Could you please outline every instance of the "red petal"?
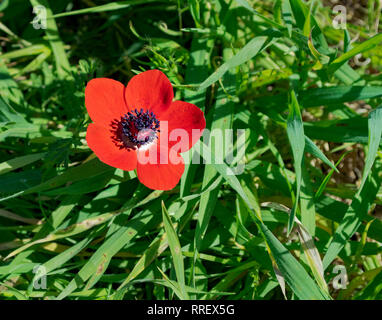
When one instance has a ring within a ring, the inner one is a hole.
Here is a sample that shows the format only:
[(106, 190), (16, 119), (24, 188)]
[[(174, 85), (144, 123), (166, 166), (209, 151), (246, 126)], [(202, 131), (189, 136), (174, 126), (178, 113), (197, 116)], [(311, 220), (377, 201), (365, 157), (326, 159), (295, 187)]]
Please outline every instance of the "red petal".
[(128, 112), (128, 110), (124, 98), (124, 94), (125, 88), (123, 84), (114, 80), (106, 78), (96, 78), (88, 82), (85, 91), (85, 104), (90, 117), (95, 123), (102, 125), (110, 125), (112, 120), (120, 120), (121, 116)]
[[(183, 157), (174, 151), (164, 147), (160, 147), (156, 144), (148, 150), (144, 151), (138, 151), (138, 160), (137, 169), (138, 179), (147, 187), (154, 190), (171, 190), (177, 185), (184, 171), (184, 166), (185, 168)], [(149, 163), (143, 163), (143, 158), (149, 158), (149, 150), (151, 149), (157, 163), (147, 162)]]
[(119, 145), (115, 140), (115, 135), (110, 127), (105, 127), (95, 123), (90, 123), (87, 130), (86, 138), (88, 145), (94, 152), (101, 161), (109, 165), (123, 170), (129, 171), (135, 169), (137, 165), (137, 155), (135, 150), (127, 149)]
[(172, 86), (165, 74), (158, 70), (150, 70), (141, 73), (133, 77), (128, 84), (125, 91), (125, 100), (130, 110), (139, 109), (149, 110), (155, 113), (157, 117), (168, 109), (173, 99), (174, 95)]
[(199, 140), (206, 125), (204, 114), (198, 107), (190, 103), (179, 101), (174, 101), (166, 113), (161, 118), (161, 134), (162, 132), (163, 121), (168, 121), (169, 148), (175, 147), (177, 152), (184, 152), (188, 150)]

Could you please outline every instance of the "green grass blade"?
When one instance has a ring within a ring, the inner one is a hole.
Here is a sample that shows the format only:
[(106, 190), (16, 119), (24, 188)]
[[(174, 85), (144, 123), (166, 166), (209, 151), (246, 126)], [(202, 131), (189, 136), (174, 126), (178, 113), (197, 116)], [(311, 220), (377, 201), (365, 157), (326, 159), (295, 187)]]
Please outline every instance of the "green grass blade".
[(260, 227), (267, 241), (269, 247), (280, 271), (285, 279), (286, 283), (290, 286), (295, 294), (302, 300), (325, 300), (331, 298), (325, 292), (320, 289), (297, 260), (293, 257), (277, 239), (269, 229), (264, 224), (260, 224)]
[[(155, 216), (148, 212), (144, 211), (139, 213), (124, 226), (123, 226), (106, 240), (97, 250), (69, 284), (64, 289), (57, 298), (59, 300), (63, 299), (69, 295), (82, 285), (91, 277), (98, 276), (104, 272), (106, 266), (114, 255), (124, 246), (130, 241), (142, 230), (150, 223), (154, 220), (160, 220)], [(94, 286), (94, 281), (92, 283)]]
[(302, 167), (301, 193), (300, 196), (300, 205), (302, 214), (301, 215), (301, 221), (304, 226), (307, 230), (311, 236), (314, 236), (316, 231), (316, 214), (315, 201), (313, 189), (310, 179), (310, 176), (307, 167), (308, 164), (306, 160), (305, 163)]
[[(326, 281), (325, 281), (322, 261), (318, 250), (316, 247), (312, 236), (299, 220), (295, 216), (295, 220), (297, 227), (297, 231), (303, 251), (317, 283), (323, 292), (329, 297), (329, 293)], [(271, 202), (269, 203), (261, 203), (262, 206), (274, 209), (278, 211), (287, 213), (289, 215), (291, 214), (291, 210), (287, 207), (283, 205), (276, 203)]]
[(57, 25), (53, 16), (52, 11), (47, 0), (30, 0), (32, 6), (44, 6), (46, 10), (47, 23), (46, 34), (54, 55), (56, 64), (57, 72), (61, 79), (68, 79), (72, 78), (71, 73), (71, 69), (69, 61), (65, 51), (63, 42), (61, 41)]
[[(315, 197), (317, 199), (321, 196), (330, 179), (334, 172), (334, 169), (331, 169), (327, 175), (326, 175), (316, 192)], [(340, 163), (341, 163), (344, 158), (349, 152), (346, 152), (342, 154), (340, 158), (335, 165), (336, 168)]]
[(292, 9), (291, 8), (289, 0), (281, 0), (281, 7), (282, 17), (286, 26), (288, 30), (289, 37), (292, 37), (293, 19), (294, 18)]
[(4, 258), (4, 260), (8, 259), (14, 256), (36, 244), (39, 244), (53, 241), (64, 238), (73, 236), (86, 231), (98, 225), (102, 224), (106, 222), (116, 215), (116, 213), (106, 213), (93, 218), (87, 219), (79, 223), (71, 225), (65, 229), (59, 230), (41, 239), (35, 240), (13, 251)]
[(336, 59), (329, 65), (328, 70), (329, 74), (334, 72), (340, 67), (352, 58), (358, 54), (360, 54), (370, 50), (374, 48), (382, 42), (382, 34), (378, 34), (349, 50)]
[(57, 187), (61, 186), (66, 183), (71, 182), (71, 183), (82, 180), (102, 174), (108, 171), (115, 171), (115, 169), (103, 163), (96, 158), (75, 167), (71, 168), (67, 170), (62, 174), (48, 180), (36, 186), (29, 188), (11, 196), (3, 198), (0, 198), (0, 202), (8, 199), (16, 197), (20, 195), (26, 195), (31, 193), (40, 192)]
[[(330, 299), (330, 297), (318, 287), (305, 270), (264, 224), (260, 222), (260, 218), (254, 214), (250, 216), (263, 232), (264, 239), (268, 245), (280, 271), (288, 284), (300, 299)], [(216, 170), (221, 174), (230, 185), (241, 197), (252, 211), (256, 212), (254, 207), (249, 200), (248, 197), (241, 186), (239, 181), (226, 164), (216, 164), (213, 154), (211, 154), (208, 147), (204, 143), (200, 142), (203, 151), (203, 155), (207, 155), (212, 161)]]
[(167, 235), (168, 242), (173, 260), (175, 270), (180, 289), (183, 299), (188, 299), (188, 295), (185, 286), (184, 264), (182, 252), (179, 240), (176, 232), (172, 223), (169, 215), (162, 200), (162, 214), (165, 231)]
[(211, 85), (220, 79), (227, 71), (244, 63), (248, 61), (257, 55), (267, 47), (267, 43), (269, 40), (268, 36), (259, 36), (254, 38), (249, 42), (234, 56), (224, 63), (212, 74), (204, 81), (200, 85), (198, 91), (204, 90)]
[(287, 121), (287, 133), (288, 137), (292, 150), (294, 160), (294, 164), (296, 175), (296, 195), (295, 200), (290, 217), (288, 224), (288, 234), (290, 233), (293, 227), (296, 214), (300, 197), (302, 174), (303, 159), (305, 146), (305, 138), (303, 126), (300, 112), (300, 108), (295, 95), (294, 90), (291, 93), (291, 100), (289, 106), (289, 113)]
[(338, 173), (338, 171), (336, 167), (325, 155), (316, 145), (310, 138), (305, 135), (305, 151), (310, 153), (314, 156), (318, 158)]
[(382, 104), (379, 107), (371, 111), (368, 118), (368, 132), (369, 130), (368, 138), (369, 136), (368, 143), (368, 150), (365, 161), (365, 165), (363, 173), (362, 181), (360, 187), (361, 190), (365, 182), (371, 171), (374, 161), (375, 161), (380, 144), (382, 132)]
[(35, 162), (43, 158), (46, 154), (46, 153), (42, 152), (44, 153), (39, 153), (31, 154), (14, 158), (0, 163), (0, 174), (2, 174), (18, 169)]
[(366, 157), (361, 186), (352, 200), (352, 203), (346, 212), (342, 222), (337, 229), (329, 246), (324, 258), (324, 268), (326, 269), (343, 248), (346, 242), (357, 230), (360, 226), (363, 218), (367, 213), (371, 204), (374, 200), (379, 189), (380, 183), (380, 179), (378, 175), (381, 169), (379, 164), (377, 163), (374, 171), (371, 171), (374, 161), (376, 157), (381, 138), (382, 130), (382, 108), (380, 107), (369, 113), (369, 141), (368, 152)]

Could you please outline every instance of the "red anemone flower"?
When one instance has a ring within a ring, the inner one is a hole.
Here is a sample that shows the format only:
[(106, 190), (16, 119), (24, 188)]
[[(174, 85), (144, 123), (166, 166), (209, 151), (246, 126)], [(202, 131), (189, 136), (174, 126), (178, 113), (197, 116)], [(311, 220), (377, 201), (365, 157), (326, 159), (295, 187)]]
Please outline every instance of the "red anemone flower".
[(109, 165), (126, 171), (137, 170), (138, 179), (147, 187), (156, 190), (169, 190), (175, 187), (179, 181), (184, 171), (184, 161), (180, 153), (189, 150), (199, 139), (206, 124), (203, 112), (193, 104), (181, 101), (173, 101), (174, 95), (172, 85), (166, 76), (160, 70), (150, 70), (134, 76), (125, 87), (122, 83), (108, 78), (100, 78), (92, 79), (87, 85), (85, 91), (85, 104), (90, 117), (94, 123), (88, 125), (86, 137), (87, 143), (101, 161)]

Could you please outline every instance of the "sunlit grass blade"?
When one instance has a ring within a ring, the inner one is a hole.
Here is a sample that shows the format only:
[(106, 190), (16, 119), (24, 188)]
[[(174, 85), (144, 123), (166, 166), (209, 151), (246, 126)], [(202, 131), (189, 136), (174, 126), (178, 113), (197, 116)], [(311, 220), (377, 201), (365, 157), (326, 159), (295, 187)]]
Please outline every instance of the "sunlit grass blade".
[[(149, 225), (154, 220), (159, 218), (146, 211), (143, 211), (128, 222), (128, 223), (113, 234), (100, 246), (92, 256), (60, 294), (57, 298), (59, 300), (63, 299), (80, 287), (84, 285), (86, 281), (92, 277), (98, 276), (105, 272), (105, 268), (108, 264), (111, 258), (127, 243), (136, 236), (138, 232), (139, 232)], [(92, 281), (92, 285), (94, 285), (96, 281)]]
[[(334, 172), (334, 168), (333, 167), (325, 177), (321, 183), (315, 194), (315, 198), (317, 199), (321, 196), (332, 176)], [(341, 163), (344, 158), (350, 151), (343, 153), (335, 165), (335, 169)]]
[[(133, 269), (128, 276), (119, 287), (116, 294), (118, 294), (123, 291), (126, 286), (147, 268), (148, 268), (153, 261), (157, 258), (166, 250), (168, 246), (168, 242), (167, 233), (163, 233), (162, 235), (158, 235), (157, 238), (152, 241), (150, 245), (147, 249), (139, 259), (135, 265)], [(179, 224), (179, 231), (180, 233), (188, 221), (192, 218), (194, 210), (191, 210), (189, 213), (185, 214), (189, 207), (186, 201), (178, 210), (175, 215), (183, 217)]]
[(329, 65), (328, 70), (331, 73), (335, 72), (337, 69), (348, 61), (353, 57), (357, 55), (365, 52), (372, 49), (378, 45), (382, 42), (382, 34), (378, 34), (373, 37), (365, 41), (346, 52), (336, 59)]
[(204, 81), (200, 85), (198, 90), (201, 91), (205, 89), (217, 81), (229, 70), (246, 62), (254, 57), (267, 47), (269, 40), (268, 36), (259, 36), (254, 38), (249, 42), (234, 56), (225, 62), (211, 75)]
[[(300, 197), (301, 186), (302, 176), (302, 170), (304, 153), (305, 145), (305, 138), (303, 125), (300, 112), (300, 108), (295, 95), (294, 90), (291, 93), (291, 98), (289, 106), (289, 113), (287, 121), (287, 132), (289, 140), (292, 150), (294, 161), (294, 166), (296, 174), (296, 195), (288, 224), (288, 233), (290, 233), (293, 227), (296, 214)], [(302, 211), (302, 215), (304, 214)]]
[(248, 197), (242, 188), (237, 178), (226, 164), (217, 164), (213, 154), (212, 155), (208, 148), (203, 142), (198, 142), (202, 145), (203, 154), (208, 156), (212, 161), (216, 170), (221, 174), (230, 185), (242, 198), (251, 210), (251, 217), (261, 230), (265, 240), (269, 247), (271, 253), (275, 260), (280, 271), (285, 279), (286, 283), (290, 286), (296, 295), (301, 299), (330, 299), (330, 297), (319, 288), (301, 265), (290, 253), (273, 234), (261, 221), (255, 214), (256, 210), (248, 199)]
[(338, 172), (337, 168), (336, 167), (325, 155), (316, 145), (310, 138), (305, 135), (305, 151), (310, 153), (314, 156), (318, 158), (337, 172)]
[(267, 227), (264, 223), (259, 225), (267, 241), (269, 247), (280, 271), (286, 282), (292, 289), (295, 294), (302, 300), (313, 300), (330, 299), (330, 296), (319, 288), (314, 281), (300, 264), (277, 239)]
[(233, 286), (238, 280), (246, 274), (253, 268), (257, 267), (258, 263), (255, 261), (248, 261), (237, 267), (230, 270), (229, 271), (225, 277), (218, 283), (214, 286), (210, 293), (206, 294), (205, 296), (201, 298), (202, 300), (207, 299), (216, 299), (217, 295), (213, 294), (213, 291), (224, 291), (229, 290), (229, 288)]
[(138, 261), (134, 267), (134, 269), (130, 272), (128, 276), (120, 286), (118, 290), (122, 290), (127, 284), (138, 276), (149, 264), (163, 252), (167, 249), (168, 245), (167, 235), (165, 232), (161, 237), (157, 238), (151, 243), (149, 247)]
[(378, 150), (380, 146), (382, 131), (382, 104), (379, 107), (371, 111), (369, 115), (368, 122), (368, 133), (369, 131), (368, 140), (368, 150), (365, 161), (365, 165), (363, 173), (362, 181), (360, 187), (361, 190), (365, 182), (371, 171), (374, 162), (377, 155)]
[[(44, 269), (47, 275), (57, 269), (61, 267), (71, 259), (77, 255), (82, 250), (87, 247), (94, 238), (93, 234), (95, 235), (96, 233), (95, 231), (94, 233), (90, 235), (77, 243), (71, 247), (50, 259), (41, 265), (41, 268), (45, 268)], [(36, 279), (38, 275), (36, 273), (34, 280)]]
[(168, 278), (166, 274), (159, 268), (158, 269), (162, 276), (164, 280), (162, 281), (157, 281), (155, 282), (160, 283), (171, 289), (179, 299), (184, 300), (188, 299), (183, 290), (185, 290), (185, 287), (183, 287), (183, 289), (179, 283)]
[(23, 167), (41, 159), (47, 154), (45, 153), (35, 153), (37, 154), (32, 154), (14, 158), (1, 163), (0, 164), (0, 174), (3, 174)]
[[(186, 83), (201, 83), (208, 75), (208, 63), (210, 56), (210, 52), (209, 48), (213, 46), (214, 40), (194, 38), (191, 45), (190, 62), (187, 66), (185, 78)], [(189, 194), (198, 164), (189, 163), (185, 164), (185, 170), (180, 183), (180, 193), (182, 197)], [(204, 111), (205, 110), (206, 96), (205, 91), (197, 92), (189, 90), (185, 90), (184, 94), (185, 100), (196, 105)], [(192, 149), (182, 155), (183, 157), (192, 159), (195, 151)]]
[(39, 184), (36, 186), (32, 187), (10, 196), (2, 198), (0, 198), (0, 202), (8, 199), (16, 197), (23, 194), (24, 195), (31, 193), (35, 193), (61, 186), (69, 181), (73, 183), (73, 182), (87, 179), (87, 178), (96, 176), (103, 173), (107, 171), (115, 171), (115, 168), (108, 166), (95, 158), (76, 167), (71, 168), (65, 171), (64, 173)]
[(374, 200), (379, 189), (380, 183), (379, 173), (382, 167), (377, 162), (373, 172), (371, 169), (375, 160), (381, 139), (382, 129), (382, 107), (380, 107), (370, 112), (368, 124), (369, 124), (369, 137), (368, 152), (366, 156), (365, 165), (361, 185), (353, 199), (351, 204), (346, 212), (342, 222), (337, 229), (329, 246), (324, 258), (324, 268), (326, 269), (342, 249), (346, 242), (357, 230), (360, 226), (362, 219), (367, 213), (371, 204)]
[(293, 12), (290, 5), (289, 0), (281, 0), (281, 5), (282, 17), (286, 26), (288, 30), (289, 36), (290, 37), (292, 36), (293, 20)]
[(353, 279), (351, 280), (349, 284), (345, 289), (340, 291), (339, 295), (339, 299), (344, 300), (346, 300), (350, 298), (354, 292), (358, 290), (363, 287), (367, 286), (376, 276), (382, 272), (382, 267), (381, 267), (370, 270), (368, 270), (359, 275), (358, 275)]
[(69, 237), (86, 231), (98, 225), (102, 224), (106, 222), (110, 219), (115, 216), (115, 213), (108, 213), (92, 218), (90, 218), (79, 223), (71, 225), (68, 227), (57, 231), (41, 239), (35, 240), (17, 249), (9, 254), (4, 259), (8, 259), (29, 248), (34, 245), (48, 242), (63, 238)]
[(96, 6), (88, 8), (61, 13), (53, 15), (52, 18), (57, 18), (82, 14), (96, 13), (112, 11), (123, 9), (130, 7), (134, 5), (144, 4), (152, 2), (165, 2), (162, 0), (163, 1), (157, 0), (130, 0), (126, 1), (119, 1), (113, 2), (103, 5)]
[(185, 285), (184, 264), (182, 252), (179, 240), (166, 208), (162, 200), (162, 214), (164, 226), (167, 235), (168, 243), (172, 256), (175, 270), (182, 295), (184, 299), (188, 299), (187, 290), (186, 292)]

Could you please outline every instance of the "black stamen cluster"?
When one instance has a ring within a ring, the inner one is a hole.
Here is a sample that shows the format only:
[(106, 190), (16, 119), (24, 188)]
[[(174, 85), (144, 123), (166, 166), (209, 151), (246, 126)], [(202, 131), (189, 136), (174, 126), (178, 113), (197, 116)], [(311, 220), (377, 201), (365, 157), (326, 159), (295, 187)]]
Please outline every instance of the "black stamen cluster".
[[(139, 147), (146, 144), (151, 142), (157, 138), (157, 132), (160, 132), (159, 127), (159, 121), (156, 117), (154, 113), (149, 111), (145, 111), (141, 108), (140, 110), (136, 109), (127, 113), (122, 119), (121, 123), (122, 127), (123, 134), (128, 138), (129, 142), (133, 143), (135, 146)], [(153, 132), (147, 136), (142, 140), (138, 139), (138, 133), (143, 130), (150, 130)]]

